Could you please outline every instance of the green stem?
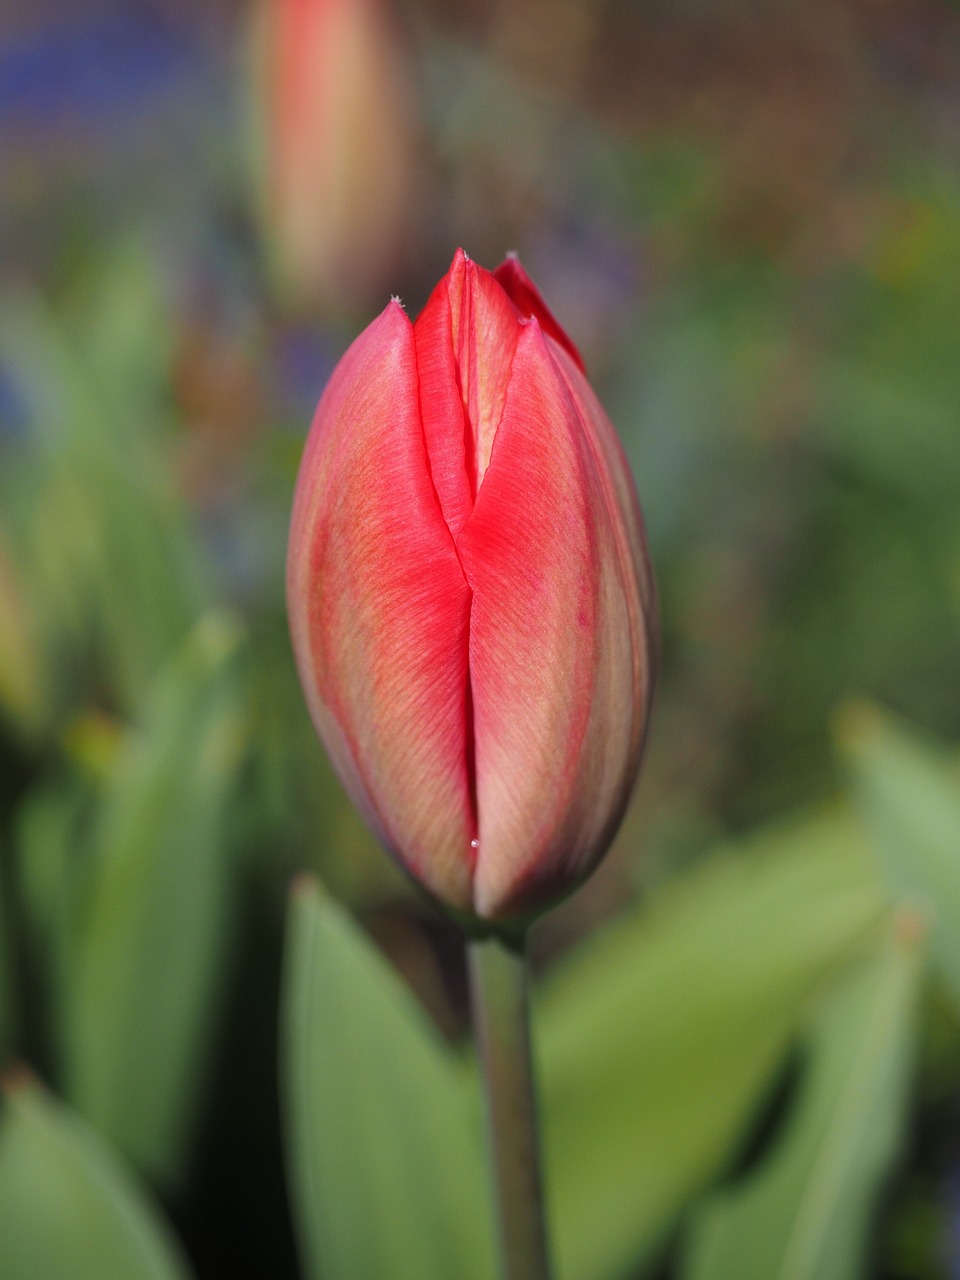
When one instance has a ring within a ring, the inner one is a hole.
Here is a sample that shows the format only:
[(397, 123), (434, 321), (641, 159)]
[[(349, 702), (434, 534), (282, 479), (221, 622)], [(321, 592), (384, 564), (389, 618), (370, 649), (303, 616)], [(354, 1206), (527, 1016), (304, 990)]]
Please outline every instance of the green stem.
[(529, 1023), (527, 968), (522, 942), (516, 949), (496, 936), (470, 942), (468, 948), (473, 1019), (485, 1084), (489, 1145), (497, 1206), (503, 1280), (550, 1280), (540, 1167)]

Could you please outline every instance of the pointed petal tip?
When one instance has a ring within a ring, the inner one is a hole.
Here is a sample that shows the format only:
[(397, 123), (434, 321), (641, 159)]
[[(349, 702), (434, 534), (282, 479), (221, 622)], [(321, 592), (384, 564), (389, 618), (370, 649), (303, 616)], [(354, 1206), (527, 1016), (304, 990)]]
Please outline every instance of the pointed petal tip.
[[(388, 319), (394, 323), (402, 321), (405, 327), (411, 327), (411, 323), (401, 299), (396, 295), (392, 295), (388, 303), (377, 319), (377, 320)], [(374, 325), (377, 321), (373, 321)]]
[(536, 318), (545, 334), (559, 344), (571, 357), (581, 371), (585, 373), (585, 367), (581, 354), (546, 303), (536, 284), (524, 269), (517, 254), (511, 251), (492, 274), (500, 284), (523, 318)]
[(468, 266), (473, 265), (472, 261), (467, 253), (462, 248), (458, 247), (454, 253), (446, 275), (445, 280), (449, 280), (461, 277)]

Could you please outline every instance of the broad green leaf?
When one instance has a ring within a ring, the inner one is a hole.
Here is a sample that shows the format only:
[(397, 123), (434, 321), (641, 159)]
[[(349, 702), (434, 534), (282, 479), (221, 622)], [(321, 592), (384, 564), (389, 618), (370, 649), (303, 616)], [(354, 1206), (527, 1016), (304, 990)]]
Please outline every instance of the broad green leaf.
[(841, 741), (854, 778), (854, 793), (896, 896), (915, 903), (929, 914), (932, 924), (931, 951), (955, 999), (960, 1000), (960, 774), (952, 758), (878, 710), (863, 704), (851, 708), (841, 720)]
[(283, 1035), (287, 1160), (294, 1213), (305, 1274), (315, 1280), (490, 1280), (495, 1271), (479, 1121), (465, 1064), (443, 1041), (409, 991), (339, 907), (311, 880), (302, 880), (293, 893), (284, 979)]
[(604, 1280), (626, 1274), (655, 1249), (688, 1201), (721, 1168), (766, 1091), (815, 994), (874, 937), (887, 902), (854, 823), (840, 811), (764, 835), (739, 854), (721, 853), (681, 880), (640, 911), (583, 946), (552, 980), (542, 1002), (538, 1023), (550, 1212), (562, 1280)]
[(66, 1092), (75, 1107), (142, 1169), (161, 1181), (177, 1177), (203, 1077), (221, 971), (232, 884), (226, 826), (227, 807), (234, 793), (242, 736), (235, 655), (238, 635), (229, 621), (212, 616), (201, 623), (159, 679), (142, 727), (122, 746), (103, 794), (69, 944), (61, 998)]
[(143, 1189), (93, 1129), (33, 1084), (20, 1079), (10, 1084), (0, 1108), (0, 1272), (6, 1280), (187, 1280), (189, 1272), (177, 1244)]
[(684, 1274), (685, 1280), (856, 1280), (865, 1273), (867, 1243), (876, 1197), (898, 1150), (903, 1132), (915, 1000), (920, 964), (916, 920), (904, 915), (895, 934), (872, 956), (838, 982), (818, 1010), (809, 1037), (809, 1056), (799, 1097), (782, 1138), (766, 1161), (741, 1184), (713, 1195), (695, 1221)]

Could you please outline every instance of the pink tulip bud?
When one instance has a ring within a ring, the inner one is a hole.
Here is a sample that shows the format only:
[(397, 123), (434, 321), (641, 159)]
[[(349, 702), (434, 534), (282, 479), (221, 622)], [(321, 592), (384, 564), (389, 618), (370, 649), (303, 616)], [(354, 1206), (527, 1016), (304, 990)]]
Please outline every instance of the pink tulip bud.
[(655, 590), (635, 488), (616, 434), (586, 379), (578, 353), (514, 257), (489, 274), (459, 251), (414, 325), (394, 300), (345, 352), (320, 402), (299, 471), (289, 546), (288, 599), (294, 650), (313, 721), (351, 798), (398, 861), (441, 903), (472, 922), (520, 923), (572, 890), (598, 862), (616, 833), (638, 770), (649, 716), (657, 653)]
[(252, 77), (262, 217), (276, 277), (288, 300), (297, 304), (344, 303), (381, 287), (404, 242), (413, 175), (414, 132), (411, 77), (384, 0), (255, 0), (252, 9)]

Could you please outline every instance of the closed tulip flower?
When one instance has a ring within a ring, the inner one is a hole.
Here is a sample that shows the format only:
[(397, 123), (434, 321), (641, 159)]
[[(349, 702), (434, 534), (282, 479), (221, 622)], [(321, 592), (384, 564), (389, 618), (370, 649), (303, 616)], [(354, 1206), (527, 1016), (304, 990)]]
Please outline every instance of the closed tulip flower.
[(254, 0), (252, 7), (251, 71), (261, 214), (276, 278), (287, 300), (298, 305), (346, 304), (379, 288), (399, 255), (406, 235), (407, 211), (413, 190), (414, 137), (413, 96), (409, 70), (385, 0)]
[(346, 351), (320, 402), (300, 468), (289, 544), (288, 599), (294, 649), (313, 721), (349, 794), (387, 847), (436, 900), (470, 923), (520, 924), (573, 889), (603, 856), (619, 824), (637, 773), (648, 721), (656, 662), (656, 596), (635, 488), (615, 432), (586, 379), (580, 357), (515, 257), (490, 274), (459, 253), (414, 324), (395, 299)]

